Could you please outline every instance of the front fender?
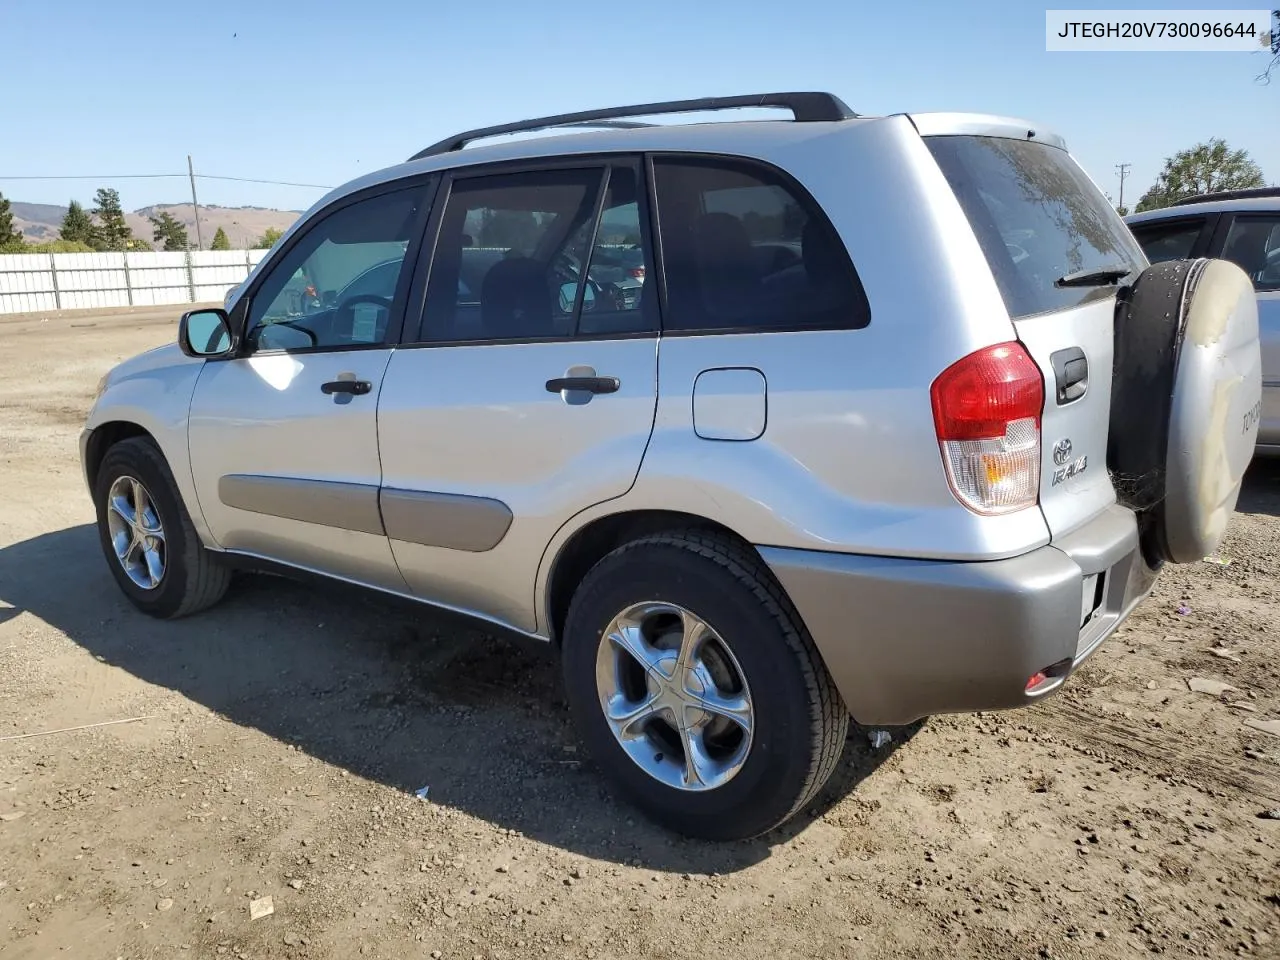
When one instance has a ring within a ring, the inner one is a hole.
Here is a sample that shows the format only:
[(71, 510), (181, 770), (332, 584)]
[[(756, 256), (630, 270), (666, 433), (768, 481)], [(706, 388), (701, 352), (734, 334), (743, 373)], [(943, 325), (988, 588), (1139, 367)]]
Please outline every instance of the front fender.
[(196, 496), (189, 455), (187, 424), (191, 400), (205, 362), (179, 356), (159, 358), (169, 362), (140, 364), (141, 357), (125, 363), (108, 375), (108, 383), (89, 413), (80, 441), (82, 467), (88, 484), (96, 466), (89, 462), (93, 438), (99, 431), (111, 429), (112, 424), (127, 424), (145, 431), (155, 440), (170, 467), (181, 498), (202, 541), (208, 546), (218, 546), (211, 538)]

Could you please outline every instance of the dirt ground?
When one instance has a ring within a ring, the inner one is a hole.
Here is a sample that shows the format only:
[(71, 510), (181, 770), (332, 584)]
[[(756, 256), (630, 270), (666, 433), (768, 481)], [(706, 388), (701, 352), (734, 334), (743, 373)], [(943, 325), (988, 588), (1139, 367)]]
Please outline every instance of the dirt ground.
[[(97, 547), (75, 442), (98, 377), (116, 361), (174, 336), (173, 320), (97, 317), (0, 324), (0, 958), (390, 958), (835, 957), (1130, 958), (1147, 955), (1280, 957), (1280, 821), (1259, 815), (1280, 806), (1280, 736), (1247, 724), (1280, 720), (1280, 465), (1255, 464), (1220, 557), (1231, 560), (1170, 569), (1137, 614), (1054, 699), (1017, 713), (939, 717), (894, 733), (893, 745), (876, 752), (855, 728), (835, 779), (820, 803), (779, 836), (729, 846), (684, 842), (655, 829), (614, 798), (576, 746), (550, 653), (439, 615), (346, 590), (245, 576), (223, 605), (188, 621), (156, 623), (125, 604)], [(19, 735), (136, 717), (136, 722), (13, 740)], [(272, 897), (274, 914), (251, 920), (251, 901)], [(1229, 683), (1220, 694), (1192, 691), (1191, 679)]]

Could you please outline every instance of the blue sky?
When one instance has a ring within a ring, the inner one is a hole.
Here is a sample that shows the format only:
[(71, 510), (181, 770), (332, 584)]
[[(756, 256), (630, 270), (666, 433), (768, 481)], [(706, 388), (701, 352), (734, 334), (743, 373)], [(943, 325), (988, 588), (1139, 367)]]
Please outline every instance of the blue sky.
[[(1125, 201), (1131, 203), (1152, 182), (1166, 155), (1215, 135), (1249, 151), (1272, 183), (1280, 180), (1280, 76), (1268, 87), (1253, 82), (1265, 63), (1262, 53), (1047, 53), (1044, 5), (1019, 2), (889, 4), (696, 0), (619, 3), (414, 0), (217, 0), (208, 4), (145, 0), (2, 0), (0, 37), (9, 67), (0, 138), (0, 191), (12, 199), (37, 202), (89, 201), (99, 184), (118, 187), (126, 208), (189, 198), (186, 180), (14, 181), (7, 176), (184, 172), (188, 152), (201, 173), (330, 185), (403, 159), (426, 144), (461, 129), (543, 114), (633, 102), (790, 89), (831, 90), (863, 114), (966, 109), (1023, 117), (1062, 134), (1086, 170), (1114, 198), (1118, 193), (1115, 164), (1131, 163)], [(304, 208), (320, 196), (321, 190), (205, 180), (199, 184), (201, 202)], [(1208, 3), (1166, 3), (1162, 7), (1204, 8)]]

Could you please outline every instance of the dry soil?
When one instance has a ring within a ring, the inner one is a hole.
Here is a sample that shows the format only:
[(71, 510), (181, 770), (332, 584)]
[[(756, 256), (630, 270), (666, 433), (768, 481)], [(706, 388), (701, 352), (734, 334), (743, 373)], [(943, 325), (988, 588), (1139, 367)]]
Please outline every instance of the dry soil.
[[(575, 742), (550, 654), (438, 614), (339, 589), (245, 575), (223, 605), (190, 620), (157, 623), (128, 607), (103, 565), (78, 464), (76, 438), (98, 377), (117, 360), (174, 336), (173, 318), (102, 317), (0, 322), (0, 958), (690, 957), (779, 958), (847, 957), (1130, 958), (1147, 955), (1280, 957), (1280, 821), (1259, 816), (1280, 806), (1280, 736), (1249, 724), (1280, 725), (1280, 468), (1255, 465), (1219, 560), (1167, 570), (1152, 596), (1056, 698), (1018, 713), (939, 717), (894, 733), (891, 746), (873, 751), (863, 730), (852, 731), (838, 774), (819, 804), (781, 834), (731, 846), (690, 843), (660, 832), (611, 795)], [(137, 716), (140, 721), (13, 740), (22, 735)], [(254, 920), (250, 903), (270, 897), (274, 913)]]

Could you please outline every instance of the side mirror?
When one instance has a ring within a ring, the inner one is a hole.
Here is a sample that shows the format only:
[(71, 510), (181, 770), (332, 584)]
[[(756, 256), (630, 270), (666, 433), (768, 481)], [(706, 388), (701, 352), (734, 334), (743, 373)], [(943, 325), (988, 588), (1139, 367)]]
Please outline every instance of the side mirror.
[(187, 356), (198, 358), (214, 358), (228, 355), (233, 352), (235, 342), (227, 313), (221, 309), (204, 309), (185, 313), (181, 318), (178, 333), (179, 346)]

